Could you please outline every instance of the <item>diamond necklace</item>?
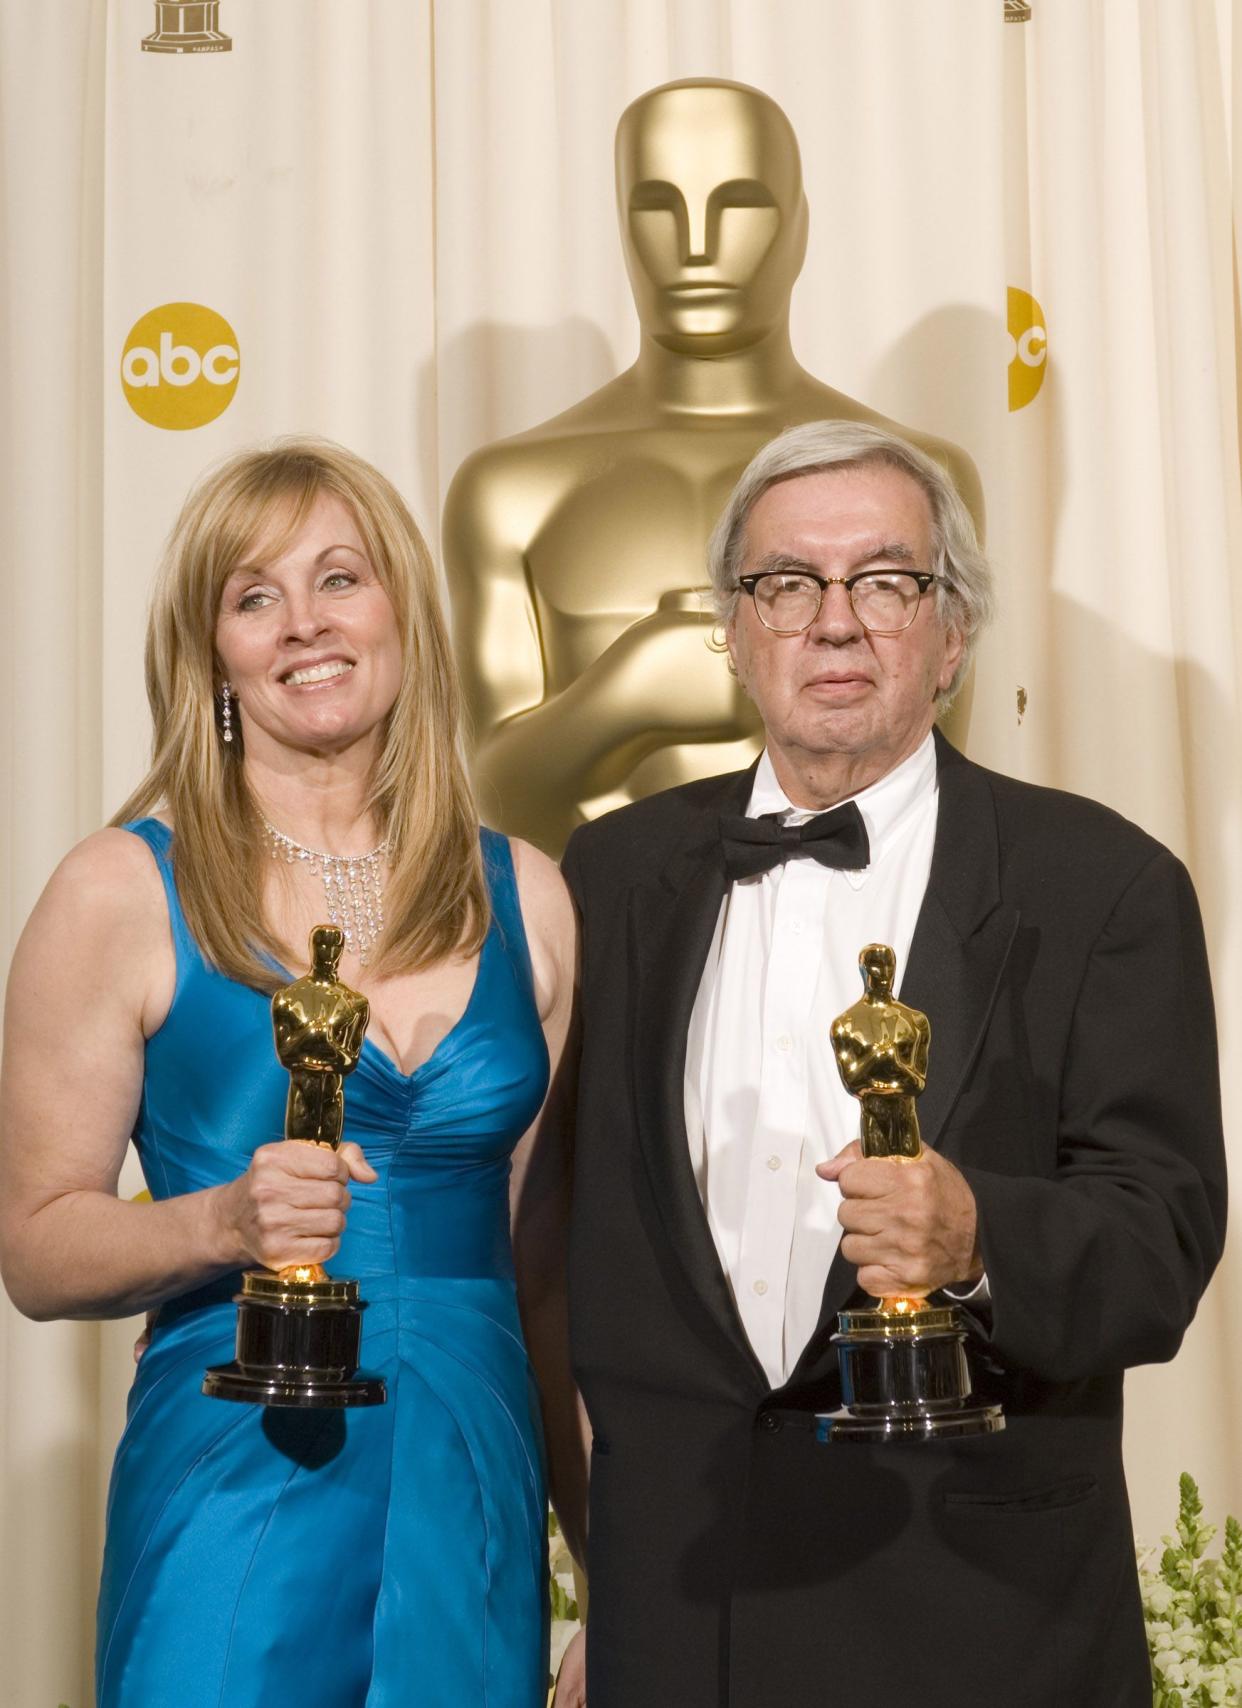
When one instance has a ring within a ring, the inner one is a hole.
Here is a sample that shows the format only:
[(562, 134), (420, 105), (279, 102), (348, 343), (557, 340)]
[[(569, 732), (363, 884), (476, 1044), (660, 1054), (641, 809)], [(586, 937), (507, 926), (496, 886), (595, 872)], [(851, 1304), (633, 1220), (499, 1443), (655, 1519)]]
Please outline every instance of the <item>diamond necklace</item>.
[(375, 941), (384, 926), (382, 864), (390, 846), (387, 837), (371, 851), (355, 856), (339, 856), (307, 848), (281, 832), (264, 819), (262, 823), (273, 859), (279, 858), (292, 865), (299, 861), (306, 862), (309, 873), (322, 876), (329, 923), (342, 929), (346, 949), (356, 952), (361, 965), (366, 966)]

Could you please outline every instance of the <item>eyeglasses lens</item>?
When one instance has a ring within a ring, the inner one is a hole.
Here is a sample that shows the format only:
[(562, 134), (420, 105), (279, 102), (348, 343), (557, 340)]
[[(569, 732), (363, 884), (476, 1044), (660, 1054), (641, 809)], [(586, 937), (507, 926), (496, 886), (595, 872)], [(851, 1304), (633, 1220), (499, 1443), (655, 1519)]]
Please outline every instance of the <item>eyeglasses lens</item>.
[(755, 596), (759, 614), (765, 625), (774, 630), (791, 633), (806, 629), (814, 619), (820, 605), (821, 591), (815, 582), (804, 576), (794, 575), (769, 575), (758, 581), (755, 588)]
[[(916, 614), (920, 599), (918, 583), (910, 574), (893, 573), (860, 576), (849, 590), (855, 617), (868, 629), (877, 632), (898, 632), (909, 626)], [(758, 581), (755, 588), (756, 602), (761, 619), (767, 627), (780, 632), (793, 633), (805, 630), (814, 620), (821, 604), (821, 588), (808, 576), (771, 574)]]
[(909, 626), (917, 610), (920, 598), (918, 583), (911, 576), (899, 573), (883, 575), (865, 575), (856, 582), (851, 590), (853, 608), (860, 622), (869, 629), (880, 632), (897, 632)]

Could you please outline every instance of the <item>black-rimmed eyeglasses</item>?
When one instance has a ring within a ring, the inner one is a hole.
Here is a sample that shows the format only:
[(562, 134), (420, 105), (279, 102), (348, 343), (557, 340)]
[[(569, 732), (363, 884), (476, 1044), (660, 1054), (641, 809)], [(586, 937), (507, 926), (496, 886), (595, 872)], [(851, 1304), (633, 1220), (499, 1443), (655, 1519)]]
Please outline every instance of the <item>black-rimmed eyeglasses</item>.
[(901, 633), (914, 622), (924, 592), (942, 578), (930, 572), (895, 570), (869, 570), (847, 577), (824, 578), (809, 571), (770, 570), (739, 576), (739, 586), (752, 597), (759, 620), (771, 631), (786, 635), (803, 632), (816, 620), (828, 587), (844, 586), (856, 619), (868, 632), (883, 634)]

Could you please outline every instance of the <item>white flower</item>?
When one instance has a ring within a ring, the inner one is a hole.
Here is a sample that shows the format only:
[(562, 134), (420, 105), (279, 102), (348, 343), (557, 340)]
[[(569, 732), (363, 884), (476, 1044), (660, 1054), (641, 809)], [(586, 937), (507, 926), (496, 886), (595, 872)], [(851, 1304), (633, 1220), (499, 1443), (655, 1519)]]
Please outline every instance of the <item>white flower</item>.
[[(1145, 1597), (1148, 1607), (1153, 1614), (1160, 1615), (1168, 1612), (1173, 1604), (1174, 1593), (1171, 1587), (1162, 1579), (1156, 1579), (1145, 1587)], [(1149, 1630), (1152, 1625), (1149, 1620)]]

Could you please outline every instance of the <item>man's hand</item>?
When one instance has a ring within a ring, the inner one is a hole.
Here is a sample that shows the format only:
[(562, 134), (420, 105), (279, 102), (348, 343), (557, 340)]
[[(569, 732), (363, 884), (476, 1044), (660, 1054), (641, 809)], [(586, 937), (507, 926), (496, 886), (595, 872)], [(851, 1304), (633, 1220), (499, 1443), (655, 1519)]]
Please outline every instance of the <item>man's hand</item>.
[(815, 1168), (820, 1178), (838, 1183), (843, 1198), (837, 1213), (843, 1232), (842, 1255), (858, 1266), (859, 1286), (875, 1297), (923, 1296), (945, 1286), (977, 1281), (984, 1272), (977, 1242), (977, 1221), (974, 1195), (958, 1168), (935, 1151), (925, 1149), (919, 1159), (863, 1158), (859, 1144), (854, 1141), (835, 1157)]
[(575, 1634), (566, 1648), (557, 1676), (552, 1708), (587, 1708), (586, 1685), (586, 1635), (583, 1629)]

